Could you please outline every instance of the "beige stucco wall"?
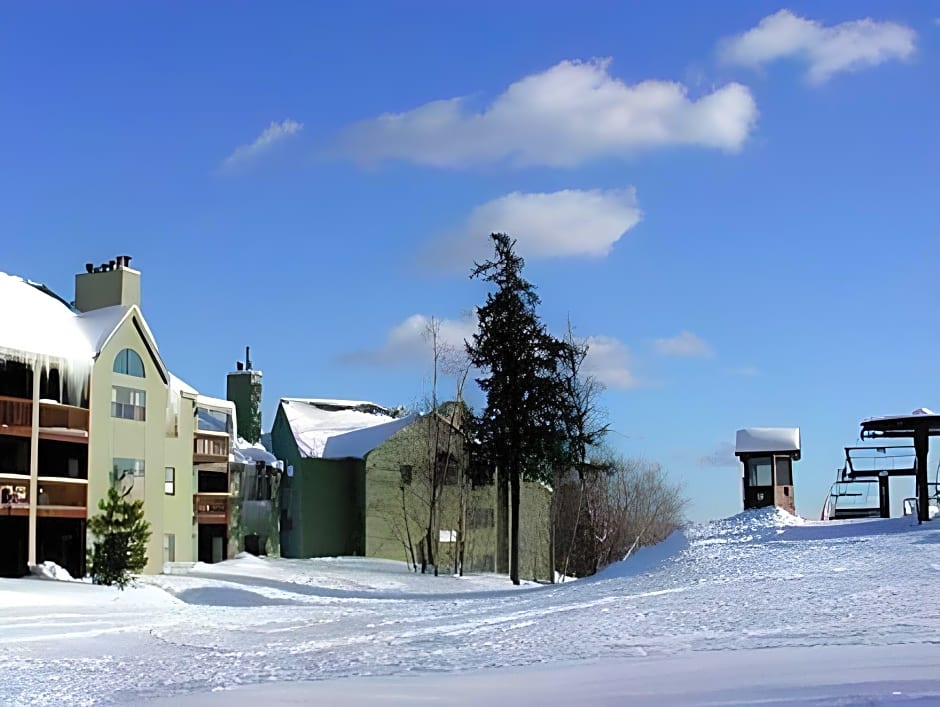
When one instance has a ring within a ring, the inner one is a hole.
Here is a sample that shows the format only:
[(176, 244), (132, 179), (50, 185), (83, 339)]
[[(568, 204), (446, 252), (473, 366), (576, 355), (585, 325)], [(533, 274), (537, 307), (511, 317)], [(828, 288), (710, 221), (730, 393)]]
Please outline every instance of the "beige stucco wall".
[[(165, 438), (166, 455), (164, 467), (175, 467), (175, 495), (162, 495), (163, 503), (164, 533), (172, 533), (175, 537), (175, 561), (180, 562), (193, 561), (197, 560), (196, 527), (194, 520), (193, 496), (196, 490), (193, 463), (193, 444), (195, 423), (194, 416), (194, 397), (184, 393), (180, 397), (177, 409), (179, 410), (177, 428), (179, 433), (175, 437), (168, 433)], [(163, 549), (162, 538), (159, 556), (162, 563)], [(178, 391), (171, 391), (171, 394), (179, 395)], [(161, 468), (161, 482), (163, 478), (163, 468)]]
[[(101, 351), (92, 371), (90, 404), (89, 465), (89, 515), (96, 515), (98, 503), (107, 493), (114, 458), (144, 459), (145, 464), (142, 494), (139, 487), (140, 479), (135, 479), (133, 497), (143, 497), (146, 520), (150, 523), (152, 535), (149, 543), (147, 573), (159, 573), (163, 567), (164, 533), (174, 534), (176, 547), (175, 560), (180, 561), (193, 559), (192, 492), (192, 405), (190, 401), (187, 415), (180, 414), (180, 434), (178, 438), (168, 438), (166, 417), (169, 390), (129, 315), (117, 329)], [(111, 397), (113, 385), (145, 390), (147, 396), (145, 422), (111, 418)], [(113, 373), (114, 358), (125, 347), (134, 350), (144, 362), (145, 378)], [(164, 470), (168, 465), (176, 468), (176, 494), (170, 497), (164, 493)], [(133, 316), (141, 317), (135, 308)], [(186, 410), (185, 400), (180, 412)]]

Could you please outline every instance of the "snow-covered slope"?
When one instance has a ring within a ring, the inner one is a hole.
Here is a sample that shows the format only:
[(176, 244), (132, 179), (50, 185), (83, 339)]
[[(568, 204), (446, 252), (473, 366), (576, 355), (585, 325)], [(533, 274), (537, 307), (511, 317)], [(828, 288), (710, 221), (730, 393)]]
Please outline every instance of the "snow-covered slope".
[[(51, 585), (60, 594), (69, 583), (0, 580), (0, 603), (7, 608), (7, 630), (0, 632), (0, 650), (6, 657), (0, 700), (24, 704), (133, 703), (162, 696), (177, 704), (250, 704), (301, 699), (288, 683), (365, 675), (394, 676), (498, 668), (502, 671), (456, 679), (451, 704), (471, 704), (475, 683), (486, 694), (487, 681), (516, 686), (536, 704), (607, 703), (638, 702), (637, 683), (614, 690), (619, 675), (652, 676), (660, 665), (660, 684), (676, 684), (685, 670), (699, 676), (682, 684), (687, 704), (701, 703), (709, 685), (724, 690), (717, 703), (727, 703), (735, 688), (781, 682), (784, 697), (791, 674), (796, 697), (822, 699), (795, 687), (811, 665), (841, 686), (858, 684), (859, 695), (929, 695), (940, 700), (940, 678), (925, 673), (915, 690), (910, 679), (918, 661), (939, 659), (940, 609), (935, 608), (940, 571), (940, 530), (905, 519), (819, 524), (770, 511), (745, 514), (691, 528), (608, 569), (598, 577), (559, 585), (511, 588), (503, 578), (437, 578), (409, 575), (404, 564), (356, 559), (293, 561), (248, 558), (147, 580), (148, 587), (119, 594), (87, 586), (76, 586), (73, 605), (43, 600)], [(532, 679), (541, 663), (562, 663), (574, 685), (600, 670), (598, 694), (566, 695), (549, 679)], [(364, 695), (371, 683), (360, 679), (341, 689), (348, 695)], [(262, 683), (263, 688), (211, 696), (210, 691)], [(439, 676), (426, 684), (437, 689), (448, 681)], [(741, 704), (753, 703), (754, 693), (742, 692)], [(410, 681), (411, 689), (424, 693), (422, 680)], [(753, 662), (751, 673), (737, 667)]]

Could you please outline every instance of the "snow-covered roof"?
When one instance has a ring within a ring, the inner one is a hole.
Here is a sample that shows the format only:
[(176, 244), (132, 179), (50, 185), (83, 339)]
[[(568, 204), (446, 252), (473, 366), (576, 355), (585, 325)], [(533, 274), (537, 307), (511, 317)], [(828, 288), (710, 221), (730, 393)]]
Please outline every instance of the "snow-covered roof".
[(12, 352), (47, 356), (77, 361), (90, 361), (96, 353), (92, 340), (79, 322), (79, 316), (61, 301), (16, 276), (0, 273), (0, 348)]
[(736, 437), (735, 454), (763, 452), (800, 452), (800, 428), (778, 428), (762, 427), (760, 428), (748, 428), (737, 430)]
[(234, 402), (227, 400), (197, 393), (196, 398), (197, 405), (212, 408), (229, 411), (234, 415), (235, 407)]
[(379, 411), (383, 414), (389, 415), (389, 409), (385, 407), (369, 401), (361, 401), (340, 399), (320, 398), (284, 398), (281, 400), (304, 403), (321, 408), (362, 409)]
[(280, 404), (292, 431), (300, 454), (305, 457), (330, 459), (351, 458), (362, 458), (397, 432), (416, 421), (416, 415), (399, 418), (392, 418), (383, 407), (367, 401), (349, 401), (306, 398), (283, 398)]
[(861, 422), (862, 423), (897, 420), (903, 420), (920, 417), (940, 417), (938, 414), (928, 408), (921, 407), (906, 415), (898, 415), (867, 418)]
[[(68, 306), (47, 288), (42, 289), (20, 277), (0, 272), (0, 349), (19, 355), (40, 356), (90, 363), (102, 350), (114, 332), (135, 307), (127, 305), (119, 305), (78, 313)], [(157, 352), (155, 340), (145, 320), (140, 315), (139, 323), (153, 347), (158, 367), (165, 373), (165, 368)]]
[(236, 462), (249, 463), (263, 462), (270, 466), (278, 466), (279, 463), (276, 457), (259, 443), (252, 444), (239, 437), (236, 441), (233, 450), (233, 454)]
[(184, 381), (173, 374), (169, 372), (170, 389), (178, 394), (184, 392), (194, 396), (198, 395), (198, 391)]
[(82, 330), (96, 354), (102, 350), (111, 336), (131, 310), (131, 305), (114, 305), (116, 306), (105, 307), (78, 314), (76, 318), (79, 326)]

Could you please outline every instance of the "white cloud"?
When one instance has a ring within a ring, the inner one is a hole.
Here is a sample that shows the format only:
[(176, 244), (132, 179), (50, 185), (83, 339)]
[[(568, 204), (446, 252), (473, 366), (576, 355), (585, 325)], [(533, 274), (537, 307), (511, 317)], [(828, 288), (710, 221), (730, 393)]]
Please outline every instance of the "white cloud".
[(703, 339), (691, 332), (685, 330), (672, 337), (655, 339), (653, 343), (654, 349), (660, 354), (666, 356), (691, 357), (714, 357), (714, 351)]
[(268, 127), (251, 143), (237, 147), (222, 163), (221, 170), (230, 173), (245, 167), (268, 152), (278, 143), (301, 132), (303, 128), (303, 124), (288, 118), (281, 122), (272, 121)]
[(608, 336), (592, 336), (587, 338), (588, 352), (583, 365), (583, 371), (587, 374), (592, 375), (610, 389), (628, 389), (636, 387), (639, 383), (630, 370), (630, 355), (628, 347), (617, 338)]
[(880, 22), (869, 18), (847, 21), (827, 28), (819, 21), (806, 19), (784, 9), (761, 20), (757, 26), (739, 35), (725, 39), (719, 45), (719, 57), (728, 64), (758, 67), (775, 60), (786, 58), (798, 58), (808, 64), (808, 78), (811, 83), (821, 84), (839, 72), (856, 71), (892, 60), (909, 58), (914, 54), (916, 34), (910, 27), (894, 22)]
[[(387, 366), (397, 366), (413, 364), (426, 365), (431, 359), (432, 347), (426, 336), (426, 329), (431, 317), (423, 314), (414, 314), (394, 326), (389, 332), (384, 343), (379, 348), (354, 352), (342, 355), (337, 359), (342, 363), (358, 365)], [(437, 319), (440, 323), (440, 342), (462, 352), (465, 340), (470, 338), (476, 331), (478, 325), (474, 316), (460, 319)]]
[(605, 257), (617, 241), (640, 221), (642, 214), (637, 205), (635, 188), (630, 187), (618, 190), (566, 190), (550, 193), (511, 193), (475, 207), (456, 236), (433, 245), (431, 251), (434, 262), (465, 266), (487, 255), (490, 248), (489, 235), (495, 232), (508, 233), (518, 241), (519, 252), (526, 257), (542, 258), (570, 256)]
[(630, 85), (609, 74), (610, 59), (597, 59), (589, 61), (564, 61), (540, 73), (529, 75), (512, 84), (481, 111), (473, 109), (467, 97), (437, 100), (402, 113), (389, 113), (350, 126), (341, 137), (341, 152), (368, 164), (394, 158), (437, 167), (456, 167), (509, 160), (518, 165), (572, 167), (594, 159), (628, 156), (642, 149), (690, 144), (734, 152), (741, 148), (759, 115), (753, 97), (745, 86), (733, 82), (695, 99), (689, 97), (684, 84), (653, 79)]
[[(428, 366), (431, 360), (431, 345), (425, 334), (430, 317), (423, 314), (413, 314), (391, 328), (383, 344), (378, 348), (347, 353), (336, 358), (341, 364), (383, 367), (393, 367), (413, 365)], [(608, 336), (591, 336), (586, 339), (589, 349), (583, 367), (583, 373), (593, 375), (610, 389), (629, 389), (637, 386), (638, 382), (630, 371), (630, 354), (627, 346), (617, 338)], [(475, 315), (456, 319), (440, 319), (440, 341), (460, 352), (464, 350), (464, 341), (470, 339), (477, 330), (477, 321)]]
[(700, 457), (699, 462), (700, 466), (724, 468), (727, 467), (737, 467), (740, 463), (738, 459), (734, 454), (734, 444), (727, 442), (723, 442), (717, 447), (715, 451), (707, 455)]

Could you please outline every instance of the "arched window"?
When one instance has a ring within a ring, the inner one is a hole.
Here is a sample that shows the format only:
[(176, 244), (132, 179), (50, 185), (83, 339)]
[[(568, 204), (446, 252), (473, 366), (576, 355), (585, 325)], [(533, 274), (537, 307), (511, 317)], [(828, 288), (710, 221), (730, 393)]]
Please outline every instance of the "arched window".
[(116, 356), (113, 368), (114, 372), (142, 378), (145, 377), (144, 366), (141, 357), (134, 351), (128, 348), (123, 350)]

